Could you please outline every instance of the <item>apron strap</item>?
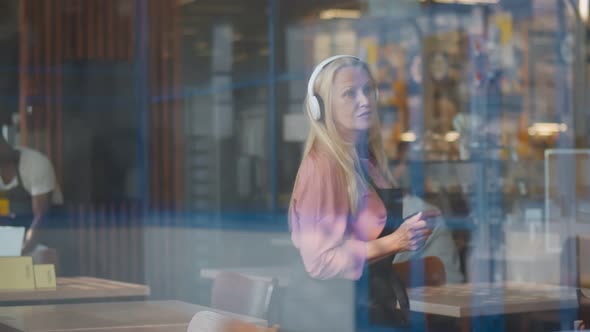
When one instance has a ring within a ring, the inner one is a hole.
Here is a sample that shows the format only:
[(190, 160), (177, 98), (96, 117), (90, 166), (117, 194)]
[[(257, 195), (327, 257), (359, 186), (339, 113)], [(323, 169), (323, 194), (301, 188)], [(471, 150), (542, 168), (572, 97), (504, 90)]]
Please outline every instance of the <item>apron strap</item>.
[[(369, 320), (373, 323), (378, 325), (409, 326), (409, 299), (403, 282), (393, 269), (392, 265), (395, 253), (368, 265), (369, 301)], [(403, 199), (403, 192), (399, 189), (381, 189), (376, 186), (367, 169), (363, 163), (361, 163), (361, 173), (365, 180), (379, 196), (386, 208), (387, 214), (387, 219), (385, 227), (379, 236), (379, 238), (386, 236), (394, 232), (402, 221), (402, 213), (403, 203), (398, 206), (393, 206), (396, 202), (394, 201)], [(399, 301), (399, 309), (396, 308)]]

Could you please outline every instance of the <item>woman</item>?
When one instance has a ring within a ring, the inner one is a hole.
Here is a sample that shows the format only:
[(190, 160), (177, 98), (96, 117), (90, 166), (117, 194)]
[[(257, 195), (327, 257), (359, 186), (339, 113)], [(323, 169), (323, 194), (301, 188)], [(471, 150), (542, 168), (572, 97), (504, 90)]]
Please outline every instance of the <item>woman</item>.
[[(396, 199), (382, 146), (379, 119), (376, 107), (375, 83), (366, 63), (353, 56), (342, 55), (329, 58), (318, 65), (310, 77), (305, 108), (312, 124), (295, 184), (289, 211), (289, 222), (293, 244), (299, 251), (302, 263), (290, 279), (290, 286), (285, 293), (283, 328), (292, 331), (353, 330), (359, 323), (358, 308), (373, 301), (363, 300), (360, 285), (372, 282), (367, 267), (384, 262), (372, 275), (391, 273), (391, 258), (395, 253), (420, 249), (431, 232), (420, 212), (401, 223), (401, 195)], [(395, 319), (393, 311), (388, 318)]]

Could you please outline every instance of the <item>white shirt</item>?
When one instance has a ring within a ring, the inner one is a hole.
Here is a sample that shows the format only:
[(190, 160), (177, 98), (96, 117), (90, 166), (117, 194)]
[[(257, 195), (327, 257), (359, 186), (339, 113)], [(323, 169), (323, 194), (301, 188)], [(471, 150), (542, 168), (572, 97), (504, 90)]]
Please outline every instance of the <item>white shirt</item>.
[[(51, 201), (54, 204), (63, 204), (63, 196), (57, 183), (54, 169), (52, 163), (46, 156), (35, 150), (23, 147), (15, 147), (21, 153), (18, 170), (22, 180), (24, 189), (33, 196), (45, 194), (52, 192)], [(9, 183), (5, 184), (3, 180), (0, 176), (0, 190), (8, 190), (18, 186), (18, 178), (14, 177)]]

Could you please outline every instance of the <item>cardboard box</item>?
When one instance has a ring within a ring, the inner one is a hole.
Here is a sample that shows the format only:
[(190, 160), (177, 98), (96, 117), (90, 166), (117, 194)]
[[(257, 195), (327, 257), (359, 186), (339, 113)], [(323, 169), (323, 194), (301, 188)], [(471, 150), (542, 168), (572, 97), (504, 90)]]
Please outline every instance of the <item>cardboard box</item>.
[(56, 289), (56, 283), (55, 268), (53, 264), (38, 264), (33, 266), (35, 278), (35, 287), (38, 289)]
[(31, 290), (35, 289), (35, 280), (33, 268), (32, 257), (26, 256), (20, 256), (18, 257), (0, 257), (0, 290)]

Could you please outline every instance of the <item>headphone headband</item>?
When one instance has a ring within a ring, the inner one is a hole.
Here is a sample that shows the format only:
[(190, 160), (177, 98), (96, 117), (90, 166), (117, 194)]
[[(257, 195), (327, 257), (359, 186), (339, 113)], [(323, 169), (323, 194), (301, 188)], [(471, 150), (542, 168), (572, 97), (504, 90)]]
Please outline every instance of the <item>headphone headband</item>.
[(327, 65), (336, 60), (342, 58), (352, 58), (360, 61), (360, 58), (350, 55), (338, 55), (327, 58), (319, 64), (316, 67), (312, 73), (308, 82), (308, 88), (307, 90), (308, 98), (310, 98), (314, 96), (314, 92), (313, 92), (315, 81), (321, 72)]
[(351, 58), (356, 59), (360, 61), (361, 60), (357, 57), (349, 55), (336, 55), (338, 56), (333, 56), (326, 59), (316, 66), (309, 79), (307, 92), (308, 96), (308, 104), (310, 112), (311, 117), (316, 121), (321, 119), (322, 113), (322, 102), (320, 96), (316, 96), (313, 91), (316, 78), (325, 67), (332, 62), (338, 59), (343, 58)]

